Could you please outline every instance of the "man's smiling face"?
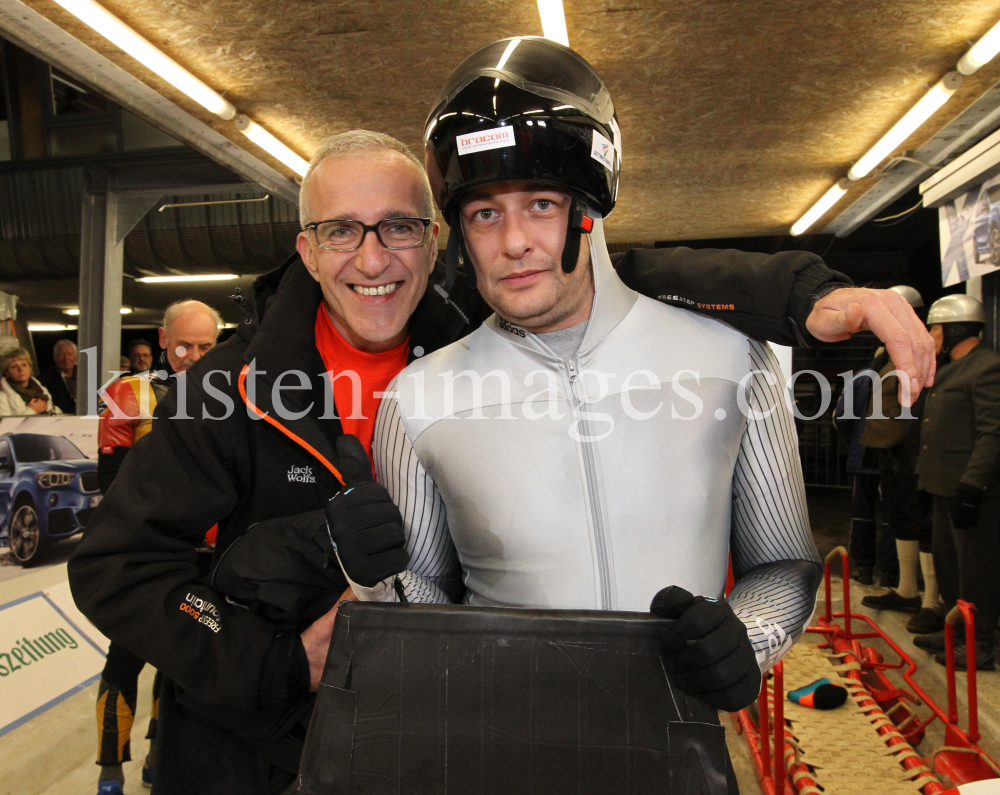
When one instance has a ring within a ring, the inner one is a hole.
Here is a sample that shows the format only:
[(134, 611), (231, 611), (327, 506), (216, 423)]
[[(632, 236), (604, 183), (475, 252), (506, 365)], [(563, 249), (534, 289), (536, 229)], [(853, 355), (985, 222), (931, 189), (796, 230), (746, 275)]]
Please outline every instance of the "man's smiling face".
[[(321, 286), (325, 304), (336, 328), (347, 341), (359, 350), (374, 352), (389, 350), (406, 340), (409, 317), (424, 294), (437, 252), (438, 224), (433, 224), (422, 244), (414, 248), (390, 250), (382, 246), (374, 232), (368, 232), (359, 250), (345, 252), (329, 251), (319, 247), (314, 232), (306, 231), (299, 234), (296, 247), (308, 270)], [(308, 193), (309, 217), (302, 221), (353, 220), (372, 225), (389, 217), (421, 217), (422, 178), (417, 165), (399, 153), (389, 150), (377, 150), (347, 157), (331, 157), (319, 163), (303, 187)]]

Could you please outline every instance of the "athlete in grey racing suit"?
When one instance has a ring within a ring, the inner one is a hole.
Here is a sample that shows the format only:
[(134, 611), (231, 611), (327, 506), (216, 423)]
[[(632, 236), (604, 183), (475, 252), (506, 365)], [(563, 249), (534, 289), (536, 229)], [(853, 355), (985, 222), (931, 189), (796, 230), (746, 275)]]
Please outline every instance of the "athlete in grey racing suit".
[[(578, 352), (563, 360), (538, 336), (494, 316), (470, 336), (409, 365), (391, 386), (378, 412), (374, 448), (376, 475), (402, 511), (411, 563), (400, 577), (408, 600), (516, 607), (646, 611), (658, 590), (673, 583), (695, 594), (722, 597), (730, 551), (736, 584), (728, 601), (746, 627), (762, 671), (773, 665), (802, 632), (812, 613), (821, 567), (808, 522), (794, 426), (782, 392), (784, 380), (768, 347), (718, 322), (646, 299), (624, 286), (611, 267), (599, 219), (589, 239), (596, 292), (591, 317)], [(360, 598), (393, 601), (398, 596), (387, 580), (373, 588), (354, 587)]]

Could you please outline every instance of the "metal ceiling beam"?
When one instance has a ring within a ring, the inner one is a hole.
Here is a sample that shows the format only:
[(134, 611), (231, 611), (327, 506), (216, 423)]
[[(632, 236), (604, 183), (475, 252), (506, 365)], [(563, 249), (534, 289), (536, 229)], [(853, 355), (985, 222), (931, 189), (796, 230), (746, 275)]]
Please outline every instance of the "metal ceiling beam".
[[(907, 156), (934, 166), (944, 162), (953, 154), (963, 152), (1000, 126), (1000, 82), (986, 92), (921, 147)], [(823, 233), (846, 237), (933, 173), (935, 170), (904, 159), (885, 172), (873, 187), (847, 208), (824, 228)]]
[(107, 173), (94, 171), (90, 174), (88, 189), (84, 194), (82, 214), (80, 265), (78, 341), (82, 356), (78, 373), (76, 400), (79, 413), (93, 416), (97, 414), (98, 389), (110, 377), (117, 377), (120, 360), (123, 256), (123, 235), (119, 235), (121, 203), (115, 194), (107, 190)]
[(258, 183), (268, 191), (294, 204), (298, 202), (298, 185), (191, 115), (29, 7), (19, 0), (0, 0), (0, 29), (5, 37), (37, 57), (72, 74), (87, 85), (248, 181)]
[(158, 203), (164, 195), (205, 194), (257, 188), (252, 185), (224, 185), (176, 186), (168, 192), (162, 188), (114, 190), (114, 175), (107, 171), (94, 169), (89, 172), (87, 189), (83, 196), (81, 236), (79, 296), (79, 349), (84, 356), (77, 384), (77, 404), (81, 413), (96, 414), (99, 387), (110, 377), (117, 377), (121, 342), (121, 314), (123, 283), (124, 239), (150, 209)]
[(120, 242), (131, 232), (147, 213), (165, 197), (192, 195), (202, 196), (217, 195), (230, 195), (244, 193), (257, 193), (263, 191), (259, 185), (242, 183), (227, 183), (214, 185), (187, 185), (147, 188), (133, 188), (113, 191), (120, 201), (119, 212), (119, 224), (118, 233)]
[(925, 207), (938, 207), (955, 199), (1000, 172), (1000, 131), (982, 141), (936, 173), (929, 177), (919, 185)]

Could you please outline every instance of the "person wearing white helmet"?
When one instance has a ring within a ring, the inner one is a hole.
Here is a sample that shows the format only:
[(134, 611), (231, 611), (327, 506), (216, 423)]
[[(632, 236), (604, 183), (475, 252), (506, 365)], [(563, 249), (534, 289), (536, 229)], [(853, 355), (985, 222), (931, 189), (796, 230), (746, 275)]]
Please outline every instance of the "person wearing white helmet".
[[(976, 667), (986, 671), (995, 669), (995, 632), (1000, 612), (1000, 491), (1000, 356), (982, 342), (980, 335), (987, 320), (981, 303), (970, 295), (952, 294), (931, 305), (927, 322), (944, 362), (924, 402), (917, 473), (920, 488), (933, 495), (933, 551), (938, 580), (947, 609), (959, 598), (976, 604), (976, 634), (955, 651), (959, 667), (966, 667), (969, 648), (974, 648)], [(915, 637), (916, 646), (937, 652), (936, 661), (945, 663), (943, 632)]]
[[(883, 346), (876, 353), (871, 368), (883, 380), (880, 392), (881, 417), (874, 416), (870, 405), (860, 444), (873, 451), (879, 468), (879, 481), (883, 507), (883, 534), (894, 536), (898, 562), (899, 582), (885, 593), (865, 596), (861, 603), (871, 608), (916, 613), (907, 624), (908, 630), (916, 634), (930, 634), (942, 630), (944, 617), (939, 605), (939, 596), (932, 553), (931, 500), (927, 493), (918, 490), (915, 468), (920, 446), (920, 415), (925, 395), (921, 395), (913, 406), (913, 419), (901, 417), (902, 409), (897, 399), (894, 372), (897, 368)], [(890, 288), (906, 299), (919, 316), (927, 314), (920, 293), (907, 284)], [(918, 589), (918, 570), (923, 575), (925, 586), (922, 597)]]
[(923, 308), (925, 304), (921, 295), (916, 289), (908, 285), (895, 285), (889, 289), (901, 296), (914, 310)]

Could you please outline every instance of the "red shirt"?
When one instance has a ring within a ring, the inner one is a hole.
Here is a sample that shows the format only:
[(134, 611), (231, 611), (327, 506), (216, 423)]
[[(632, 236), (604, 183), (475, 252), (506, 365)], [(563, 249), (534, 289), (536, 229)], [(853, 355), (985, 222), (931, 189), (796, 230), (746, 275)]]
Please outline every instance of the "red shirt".
[(361, 351), (349, 344), (335, 328), (322, 302), (318, 309), (315, 326), (316, 345), (333, 382), (334, 401), (344, 432), (354, 434), (360, 441), (371, 459), (372, 453), (371, 446), (376, 415), (382, 393), (391, 381), (406, 365), (408, 354), (408, 339), (395, 348), (384, 352), (372, 353)]

